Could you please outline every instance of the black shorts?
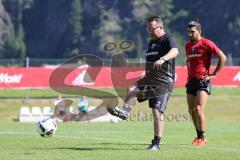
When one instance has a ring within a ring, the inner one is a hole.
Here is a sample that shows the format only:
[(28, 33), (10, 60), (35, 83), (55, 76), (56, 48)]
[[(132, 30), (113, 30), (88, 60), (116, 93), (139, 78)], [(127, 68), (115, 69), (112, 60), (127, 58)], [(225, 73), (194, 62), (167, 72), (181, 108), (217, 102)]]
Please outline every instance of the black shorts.
[(147, 80), (147, 78), (143, 78), (138, 81), (137, 82), (137, 87), (140, 91), (138, 95), (137, 93), (137, 99), (140, 103), (146, 100), (149, 100), (149, 107), (155, 109), (159, 110), (163, 114), (166, 109), (167, 103), (172, 92), (174, 81), (170, 79), (167, 81), (162, 81), (164, 82), (158, 81), (160, 82), (155, 83), (151, 81), (150, 84)]
[(192, 79), (188, 81), (189, 82), (185, 85), (186, 87), (186, 93), (189, 94), (196, 96), (197, 95), (197, 91), (201, 90), (205, 91), (209, 96), (211, 93), (211, 84), (210, 80), (201, 80), (193, 78)]

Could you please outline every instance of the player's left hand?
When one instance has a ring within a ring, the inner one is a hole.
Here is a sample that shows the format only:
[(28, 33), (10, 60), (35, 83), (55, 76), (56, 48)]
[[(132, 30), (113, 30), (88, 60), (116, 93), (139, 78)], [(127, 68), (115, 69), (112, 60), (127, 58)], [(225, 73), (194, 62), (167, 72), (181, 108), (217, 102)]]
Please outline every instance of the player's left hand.
[(210, 75), (205, 75), (203, 78), (205, 81), (210, 80), (210, 81), (216, 77), (216, 75), (214, 74), (208, 74)]
[(154, 64), (153, 67), (154, 69), (155, 67), (159, 70), (161, 67), (161, 66), (165, 61), (162, 59), (157, 60)]

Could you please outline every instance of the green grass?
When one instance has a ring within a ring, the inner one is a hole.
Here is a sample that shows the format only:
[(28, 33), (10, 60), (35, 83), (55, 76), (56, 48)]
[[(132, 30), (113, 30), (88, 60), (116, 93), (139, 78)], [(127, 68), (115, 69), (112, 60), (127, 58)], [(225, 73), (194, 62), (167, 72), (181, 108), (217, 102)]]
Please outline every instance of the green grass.
[[(52, 98), (57, 97), (59, 93), (51, 89), (27, 89), (29, 90), (24, 89), (20, 89), (16, 90), (12, 89), (7, 89), (3, 90), (0, 90), (0, 98), (27, 98), (25, 97), (32, 98)], [(94, 89), (93, 91), (86, 89), (82, 91), (85, 95), (87, 95), (100, 98), (103, 97), (113, 97), (114, 95), (121, 96), (125, 96), (126, 92), (126, 89), (117, 89), (117, 91), (111, 88), (102, 88), (98, 89)], [(238, 88), (213, 88), (213, 94), (216, 95), (240, 95), (240, 89)], [(181, 96), (185, 95), (185, 88), (175, 88), (173, 91), (173, 95)], [(62, 94), (66, 97), (74, 97), (78, 95), (74, 95), (68, 94), (70, 95), (64, 94)], [(101, 92), (101, 94), (97, 94), (99, 93), (97, 91)], [(111, 94), (106, 94), (109, 93)]]
[[(239, 88), (213, 88), (212, 93), (209, 99), (207, 106), (208, 111), (207, 114), (210, 114), (209, 118), (214, 120), (216, 116), (214, 115), (218, 113), (220, 119), (228, 120), (237, 119), (240, 121), (240, 108), (239, 110), (240, 102), (239, 100), (240, 98)], [(0, 104), (0, 121), (10, 121), (18, 119), (18, 114), (21, 106), (29, 106), (31, 107), (37, 105), (41, 107), (46, 106), (53, 106), (54, 98), (42, 98), (38, 97), (37, 99), (32, 99), (26, 100), (19, 98), (4, 98), (0, 99), (1, 103)], [(185, 90), (180, 88), (179, 89), (175, 89), (173, 95), (170, 99), (167, 112), (187, 113), (187, 105), (185, 95)], [(148, 105), (147, 103), (141, 103), (134, 109), (140, 110), (144, 113), (149, 112)], [(103, 98), (89, 98), (90, 102), (90, 105), (96, 106), (100, 103)], [(41, 90), (35, 90), (37, 94), (42, 95), (43, 97), (47, 95), (48, 89), (47, 91)], [(12, 90), (9, 96), (13, 96), (14, 92)], [(119, 102), (120, 106), (122, 103), (122, 98)], [(108, 99), (109, 103), (111, 105), (111, 99)], [(76, 102), (72, 105), (76, 107)], [(224, 116), (229, 113), (229, 116)], [(107, 89), (111, 91), (113, 90)]]
[(15, 89), (3, 89), (5, 90), (0, 90), (0, 98), (26, 98), (24, 97), (33, 98), (44, 98), (53, 97), (57, 97), (58, 93), (53, 90), (49, 89), (19, 89), (13, 90)]
[[(53, 99), (33, 99), (26, 102), (20, 99), (1, 99), (0, 108), (0, 159), (3, 160), (64, 160), (78, 160), (82, 159), (87, 160), (111, 160), (154, 159), (203, 160), (212, 159), (210, 160), (240, 159), (240, 100), (239, 88), (214, 88), (212, 94), (209, 98), (206, 108), (207, 123), (207, 127), (206, 131), (208, 143), (206, 147), (192, 147), (190, 144), (195, 135), (194, 128), (188, 114), (185, 93), (185, 89), (177, 89), (174, 95), (181, 95), (171, 97), (165, 116), (166, 120), (164, 135), (162, 141), (161, 150), (157, 152), (151, 152), (144, 150), (150, 142), (153, 132), (153, 128), (151, 118), (151, 111), (148, 107), (148, 102), (138, 104), (133, 110), (131, 116), (128, 121), (115, 124), (109, 123), (61, 123), (55, 136), (51, 138), (42, 138), (36, 132), (35, 123), (23, 123), (13, 122), (12, 120), (17, 118), (19, 107), (26, 104), (32, 106), (35, 104), (42, 106), (52, 104)], [(96, 105), (102, 100), (90, 99), (92, 104)]]
[(42, 138), (36, 133), (34, 124), (4, 123), (0, 123), (0, 147), (1, 151), (0, 154), (1, 160), (27, 160), (51, 160), (55, 159), (58, 160), (62, 159), (75, 160), (125, 160), (138, 159), (136, 160), (147, 159), (159, 159), (163, 160), (168, 159), (188, 160), (197, 159), (195, 160), (204, 159), (218, 160), (233, 159), (240, 159), (240, 140), (239, 136), (240, 130), (239, 123), (235, 122), (229, 123), (225, 123), (209, 122), (207, 128), (208, 145), (204, 147), (194, 147), (190, 145), (194, 135), (193, 127), (191, 122), (166, 122), (164, 137), (162, 140), (161, 150), (156, 152), (145, 150), (149, 143), (152, 137), (152, 122), (121, 122), (117, 124), (105, 123), (85, 123), (77, 124), (72, 123), (60, 124), (57, 132), (55, 136), (51, 138)]

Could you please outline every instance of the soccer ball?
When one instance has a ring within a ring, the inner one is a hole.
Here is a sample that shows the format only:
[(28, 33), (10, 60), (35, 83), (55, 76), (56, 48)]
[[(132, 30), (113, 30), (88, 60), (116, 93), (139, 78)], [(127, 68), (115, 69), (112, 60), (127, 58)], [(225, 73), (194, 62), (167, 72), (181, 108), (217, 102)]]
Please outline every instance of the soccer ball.
[(57, 129), (57, 124), (55, 120), (49, 117), (39, 121), (38, 123), (37, 121), (37, 132), (41, 135), (39, 136), (46, 137), (50, 137), (54, 135)]
[(121, 120), (117, 117), (113, 117), (113, 115), (110, 119), (110, 122), (113, 123), (117, 123)]

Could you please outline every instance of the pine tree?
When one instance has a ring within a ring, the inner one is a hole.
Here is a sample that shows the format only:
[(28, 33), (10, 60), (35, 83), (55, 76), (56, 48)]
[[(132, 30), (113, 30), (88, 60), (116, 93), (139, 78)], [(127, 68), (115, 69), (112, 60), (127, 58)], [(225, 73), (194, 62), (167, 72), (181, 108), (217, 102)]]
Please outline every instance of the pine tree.
[(5, 40), (3, 48), (3, 52), (4, 58), (14, 58), (18, 55), (16, 55), (17, 53), (17, 49), (15, 39), (15, 33), (13, 27), (13, 26), (11, 23), (7, 26), (6, 31), (6, 40)]
[[(102, 52), (107, 55), (112, 55), (122, 51), (118, 49), (120, 48), (113, 49), (115, 50), (107, 51), (105, 48), (104, 50), (104, 46), (110, 42), (113, 43), (117, 44), (124, 39), (122, 37), (123, 33), (122, 32), (123, 28), (122, 28), (119, 15), (117, 11), (114, 7), (114, 5), (112, 8), (108, 8), (105, 3), (99, 2), (97, 3), (97, 7), (99, 10), (99, 16), (100, 22), (96, 27), (93, 32), (94, 35), (96, 39), (98, 39), (99, 44), (98, 49)], [(111, 4), (115, 4), (117, 1), (118, 0), (113, 0)]]
[(22, 24), (19, 24), (18, 29), (18, 31), (16, 33), (16, 39), (17, 45), (16, 43), (17, 53), (19, 55), (16, 55), (20, 58), (24, 58), (26, 54), (26, 48), (24, 38), (24, 30)]
[(72, 0), (71, 5), (69, 16), (67, 34), (67, 48), (65, 52), (64, 56), (68, 57), (73, 56), (79, 54), (81, 43), (83, 39), (82, 34), (82, 13), (81, 0)]
[(25, 2), (28, 2), (25, 0), (12, 0), (10, 1), (4, 0), (3, 3), (10, 15), (11, 20), (12, 22), (7, 29), (7, 39), (4, 46), (4, 52), (5, 57), (12, 58), (21, 58), (25, 57), (26, 53), (26, 48), (24, 38), (24, 30), (22, 24), (22, 16)]

